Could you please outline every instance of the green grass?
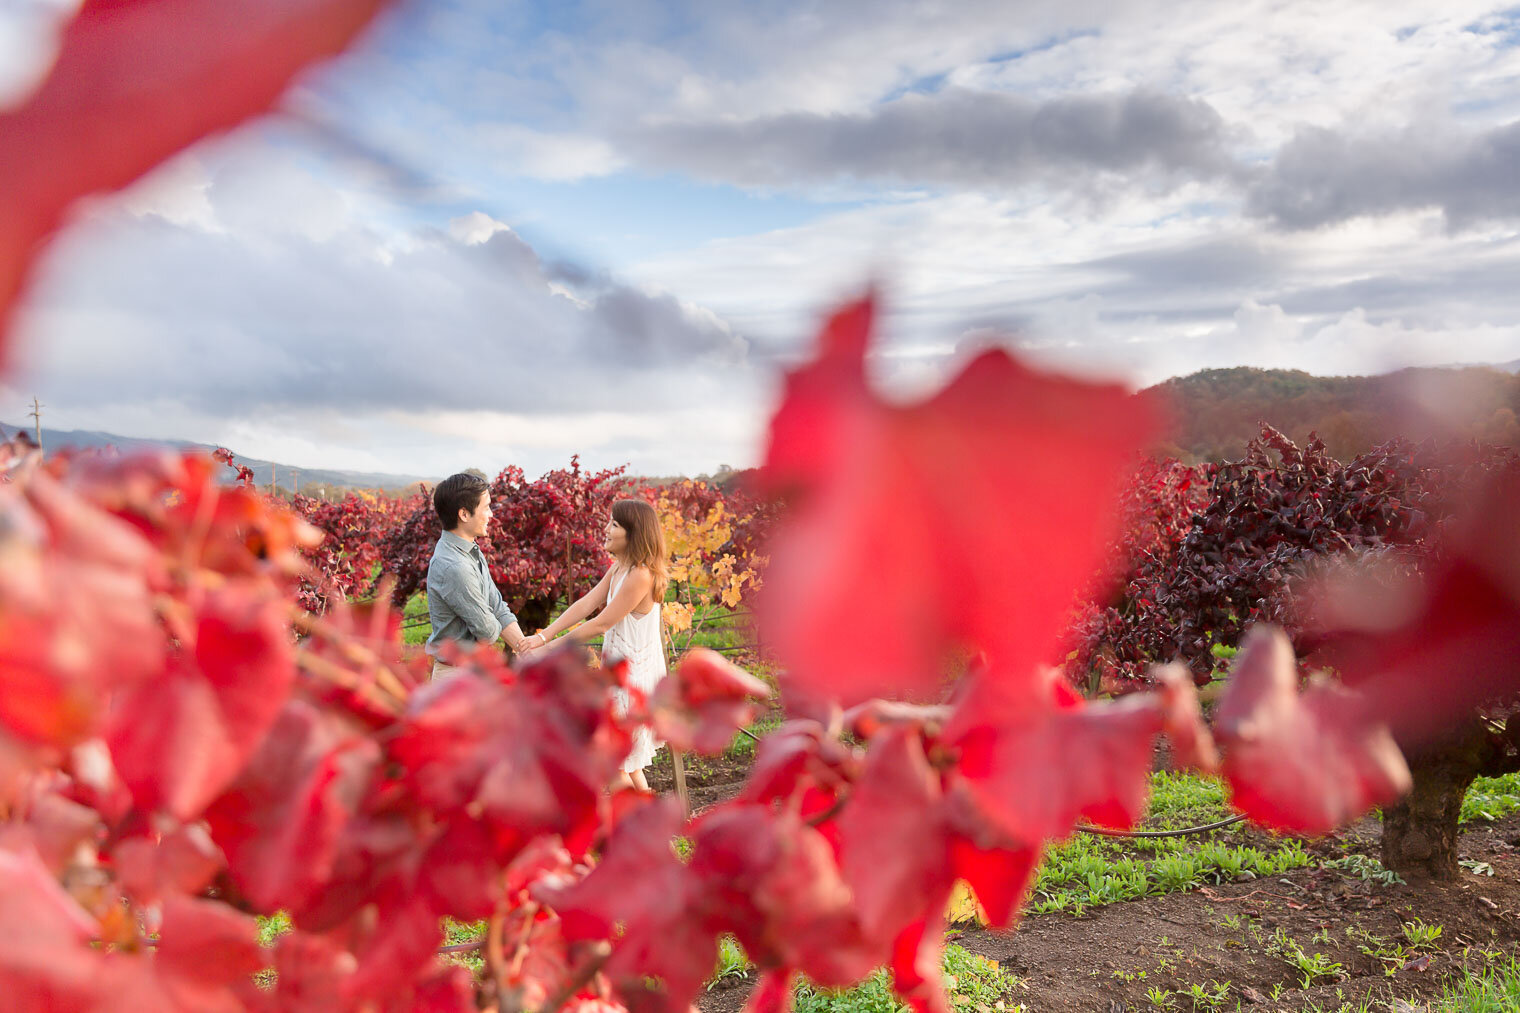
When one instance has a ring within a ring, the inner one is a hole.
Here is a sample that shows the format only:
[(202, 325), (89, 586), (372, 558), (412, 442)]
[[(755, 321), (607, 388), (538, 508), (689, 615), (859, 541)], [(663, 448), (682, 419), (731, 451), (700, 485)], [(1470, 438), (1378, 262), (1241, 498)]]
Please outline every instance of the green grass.
[[(1403, 881), (1373, 857), (1356, 853), (1319, 862), (1311, 856), (1301, 840), (1286, 837), (1243, 843), (1247, 832), (1244, 823), (1218, 830), (1182, 838), (1116, 839), (1079, 834), (1049, 850), (1038, 872), (1026, 911), (1036, 914), (1062, 913), (1081, 916), (1094, 907), (1214, 884), (1279, 875), (1289, 870), (1318, 864), (1352, 877), (1389, 886)], [(1150, 830), (1175, 830), (1214, 822), (1231, 814), (1224, 785), (1217, 779), (1165, 772), (1152, 774), (1152, 792), (1142, 828)], [(1463, 803), (1463, 820), (1491, 820), (1520, 810), (1520, 773), (1477, 780)]]
[(1428, 1004), (1428, 1013), (1512, 1013), (1520, 1008), (1520, 958), (1511, 955), (1506, 958), (1484, 963), (1478, 971), (1469, 970), (1444, 982), (1443, 993)]
[[(946, 989), (950, 996), (952, 1009), (1008, 1011), (1024, 1010), (1023, 1006), (1013, 1001), (1013, 994), (1021, 985), (1017, 979), (1001, 969), (997, 963), (953, 943), (946, 946), (943, 963)], [(910, 1008), (893, 994), (889, 972), (882, 968), (854, 988), (841, 990), (821, 989), (805, 981), (799, 981), (795, 988), (795, 1013), (902, 1013)]]
[(705, 986), (709, 990), (729, 979), (747, 979), (754, 968), (743, 949), (731, 935), (724, 934), (719, 940), (718, 952), (715, 969)]
[[(1245, 829), (1238, 824), (1199, 835), (1174, 838), (1118, 839), (1080, 834), (1049, 850), (1037, 874), (1027, 909), (1032, 914), (1065, 913), (1083, 916), (1090, 908), (1214, 884), (1270, 876), (1314, 864), (1301, 841), (1284, 837), (1259, 846), (1243, 844)], [(1143, 828), (1150, 830), (1174, 830), (1214, 822), (1229, 815), (1224, 786), (1216, 779), (1164, 772), (1152, 774), (1152, 792)]]
[(272, 945), (278, 937), (291, 930), (292, 925), (288, 916), (285, 912), (281, 911), (271, 916), (258, 916), (257, 920), (259, 928), (259, 946), (268, 947)]
[[(266, 948), (271, 947), (279, 937), (292, 929), (292, 925), (286, 912), (280, 911), (271, 916), (257, 916), (259, 945)], [(253, 977), (254, 984), (264, 990), (273, 988), (277, 980), (277, 974), (273, 966), (256, 971)]]
[[(758, 742), (743, 732), (737, 732), (732, 742), (725, 752), (725, 756), (736, 759), (753, 756)], [(761, 738), (778, 727), (783, 721), (783, 716), (778, 713), (771, 713), (757, 720), (748, 730), (755, 736)]]
[(1378, 858), (1359, 853), (1350, 853), (1338, 858), (1327, 860), (1321, 863), (1322, 868), (1334, 869), (1365, 882), (1377, 882), (1384, 886), (1390, 886), (1403, 883), (1403, 878), (1393, 871), (1386, 869)]
[[(450, 918), (443, 918), (444, 940), (443, 945), (457, 945), (476, 941), (485, 937), (488, 927), (487, 922), (463, 923)], [(476, 972), (482, 971), (485, 965), (480, 950), (473, 950), (459, 953), (448, 954), (443, 958), (448, 962), (457, 964)]]
[[(427, 598), (425, 592), (415, 592), (403, 608), (402, 631), (404, 644), (418, 646), (425, 644), (432, 631), (428, 614)], [(409, 628), (408, 625), (420, 620), (422, 624)]]
[(1520, 809), (1520, 773), (1510, 773), (1497, 777), (1479, 777), (1472, 784), (1463, 800), (1460, 817), (1461, 822), (1481, 821), (1486, 822), (1494, 821)]

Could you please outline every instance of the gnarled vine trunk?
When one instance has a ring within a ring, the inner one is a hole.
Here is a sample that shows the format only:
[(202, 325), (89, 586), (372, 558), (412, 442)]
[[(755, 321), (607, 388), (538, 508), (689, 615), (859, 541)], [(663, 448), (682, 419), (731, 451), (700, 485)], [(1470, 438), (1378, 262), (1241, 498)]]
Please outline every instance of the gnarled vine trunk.
[(1382, 858), (1384, 866), (1403, 875), (1424, 875), (1439, 879), (1455, 879), (1459, 874), (1457, 841), (1462, 800), (1476, 776), (1497, 774), (1516, 766), (1512, 748), (1516, 727), (1501, 736), (1493, 734), (1482, 721), (1475, 719), (1442, 741), (1416, 750), (1406, 750), (1414, 786), (1404, 800), (1383, 809)]

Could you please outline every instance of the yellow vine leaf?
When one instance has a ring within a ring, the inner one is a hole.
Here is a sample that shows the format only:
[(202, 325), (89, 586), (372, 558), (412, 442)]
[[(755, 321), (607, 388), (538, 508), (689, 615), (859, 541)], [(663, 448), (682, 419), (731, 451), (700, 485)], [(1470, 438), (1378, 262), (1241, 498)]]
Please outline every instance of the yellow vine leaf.
[(976, 898), (969, 884), (959, 879), (954, 886), (947, 906), (946, 919), (947, 924), (972, 923), (984, 927), (989, 923), (986, 912)]

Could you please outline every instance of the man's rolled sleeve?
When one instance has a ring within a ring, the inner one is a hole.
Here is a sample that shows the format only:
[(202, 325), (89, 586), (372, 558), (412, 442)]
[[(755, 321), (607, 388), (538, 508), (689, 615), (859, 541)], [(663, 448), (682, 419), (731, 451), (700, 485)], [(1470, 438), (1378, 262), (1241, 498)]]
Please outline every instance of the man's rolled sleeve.
[(501, 633), (503, 625), (492, 611), (482, 607), (479, 601), (462, 586), (461, 574), (452, 567), (445, 571), (440, 588), (429, 587), (429, 593), (439, 593), (450, 608), (466, 624), (475, 640), (488, 644), (495, 641)]
[(494, 616), (500, 624), (501, 628), (505, 629), (518, 621), (515, 615), (506, 604), (498, 588), (493, 581), (488, 579), (487, 603)]

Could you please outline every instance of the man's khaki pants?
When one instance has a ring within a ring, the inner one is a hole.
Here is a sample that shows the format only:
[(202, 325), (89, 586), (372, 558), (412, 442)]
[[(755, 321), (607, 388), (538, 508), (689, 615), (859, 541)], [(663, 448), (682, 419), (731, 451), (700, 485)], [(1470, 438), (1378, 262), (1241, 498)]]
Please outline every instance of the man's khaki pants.
[(432, 671), (431, 678), (432, 681), (438, 681), (443, 678), (464, 671), (461, 667), (444, 664), (440, 661), (435, 660)]

